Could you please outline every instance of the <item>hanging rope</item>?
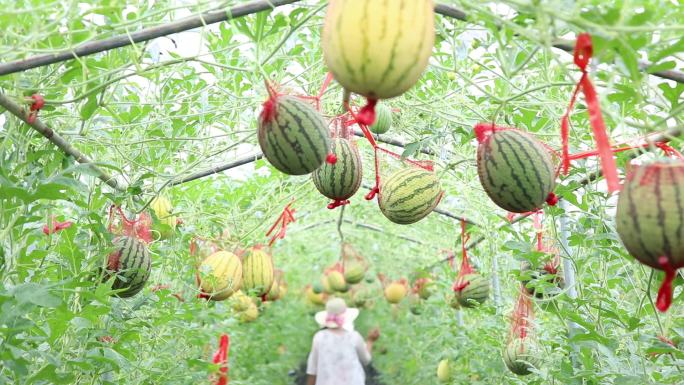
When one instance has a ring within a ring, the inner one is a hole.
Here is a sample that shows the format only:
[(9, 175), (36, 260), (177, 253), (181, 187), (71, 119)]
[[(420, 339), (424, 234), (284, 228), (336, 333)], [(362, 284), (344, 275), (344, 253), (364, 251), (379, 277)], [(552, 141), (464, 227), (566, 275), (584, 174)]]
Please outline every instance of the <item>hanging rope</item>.
[[(287, 227), (290, 223), (295, 222), (294, 214), (295, 210), (291, 207), (294, 202), (294, 198), (283, 210), (279, 217), (273, 225), (266, 234), (267, 237), (271, 237), (269, 242), (269, 246), (273, 245), (277, 239), (284, 239), (286, 233)], [(275, 231), (277, 227), (280, 227), (278, 231)]]
[[(374, 151), (375, 185), (365, 197), (366, 200), (372, 200), (380, 191), (380, 183), (381, 181), (380, 172), (379, 153), (382, 152), (396, 159), (402, 159), (401, 154), (396, 153), (379, 146), (368, 127), (367, 120), (368, 112), (362, 111), (368, 107), (368, 105), (360, 110), (358, 114), (354, 112), (351, 106), (347, 100), (344, 101), (344, 106), (348, 114), (353, 118), (346, 123), (349, 125), (357, 124), (360, 128), (364, 136), (372, 146)], [(418, 161), (409, 159), (404, 159), (407, 163), (424, 169), (428, 171), (434, 171), (434, 168), (431, 162)]]
[(220, 364), (219, 375), (216, 385), (227, 385), (229, 380), (228, 377), (228, 355), (230, 343), (229, 335), (222, 334), (219, 341), (219, 347), (213, 357), (213, 364)]
[(463, 220), (461, 220), (461, 242), (462, 260), (461, 267), (456, 280), (454, 284), (452, 289), (455, 291), (461, 291), (467, 287), (470, 283), (470, 281), (463, 279), (466, 275), (474, 273), (475, 271), (469, 262), (466, 245), (470, 238), (470, 236), (466, 231), (466, 222)]
[(590, 34), (584, 33), (578, 36), (574, 54), (574, 63), (582, 70), (582, 75), (572, 95), (568, 108), (561, 121), (562, 159), (562, 169), (564, 176), (568, 174), (570, 165), (569, 144), (569, 118), (580, 90), (583, 91), (587, 104), (590, 122), (597, 147), (597, 153), (600, 158), (603, 174), (606, 180), (609, 193), (618, 191), (620, 187), (615, 160), (613, 154), (603, 118), (598, 97), (588, 75), (587, 66), (593, 54), (592, 40)]

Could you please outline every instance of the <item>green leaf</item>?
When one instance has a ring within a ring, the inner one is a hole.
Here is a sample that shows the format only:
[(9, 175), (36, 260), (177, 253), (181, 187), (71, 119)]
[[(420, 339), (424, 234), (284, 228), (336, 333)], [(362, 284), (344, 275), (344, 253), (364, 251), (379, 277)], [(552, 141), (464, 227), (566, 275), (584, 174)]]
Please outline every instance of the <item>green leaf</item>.
[(98, 107), (97, 95), (94, 93), (87, 98), (81, 109), (80, 113), (81, 119), (86, 120), (90, 119)]
[(12, 291), (17, 301), (25, 303), (31, 303), (43, 307), (58, 307), (62, 302), (60, 298), (50, 293), (49, 289), (42, 285), (35, 283), (27, 283), (13, 287)]

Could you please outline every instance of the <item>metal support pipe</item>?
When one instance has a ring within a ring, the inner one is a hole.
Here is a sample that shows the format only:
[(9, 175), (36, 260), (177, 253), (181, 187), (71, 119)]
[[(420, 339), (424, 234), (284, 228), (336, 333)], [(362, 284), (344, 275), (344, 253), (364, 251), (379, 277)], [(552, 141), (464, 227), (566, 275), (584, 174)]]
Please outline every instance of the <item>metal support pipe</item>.
[[(574, 265), (572, 259), (572, 255), (568, 240), (570, 235), (570, 231), (568, 223), (568, 202), (563, 200), (559, 204), (560, 208), (563, 209), (563, 213), (560, 217), (560, 223), (559, 240), (562, 248), (563, 264), (563, 271), (566, 290), (566, 294), (573, 302), (578, 297), (576, 286), (576, 274)], [(567, 321), (568, 337), (570, 340), (576, 333), (578, 329), (578, 325), (573, 321)], [(576, 362), (575, 353), (571, 357), (574, 365)], [(571, 344), (574, 353), (577, 352), (577, 347)]]

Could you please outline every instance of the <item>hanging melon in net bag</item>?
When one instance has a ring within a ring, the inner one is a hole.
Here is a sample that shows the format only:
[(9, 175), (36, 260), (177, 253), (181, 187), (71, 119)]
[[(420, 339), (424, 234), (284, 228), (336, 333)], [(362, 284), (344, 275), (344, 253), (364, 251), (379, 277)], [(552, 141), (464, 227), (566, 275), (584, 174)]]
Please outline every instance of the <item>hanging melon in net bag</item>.
[(543, 213), (539, 211), (533, 214), (533, 221), (536, 234), (536, 252), (544, 254), (541, 258), (533, 263), (527, 260), (522, 262), (521, 271), (523, 278), (522, 282), (528, 293), (538, 300), (547, 301), (551, 300), (562, 293), (565, 286), (564, 279), (561, 270), (561, 261), (560, 252), (556, 244), (555, 238), (548, 236), (544, 238), (544, 230), (542, 224), (542, 219)]
[(341, 257), (343, 266), (344, 276), (347, 283), (352, 284), (358, 284), (363, 280), (368, 269), (368, 262), (365, 257), (356, 251), (356, 250), (350, 243), (343, 243), (341, 249)]
[(365, 197), (368, 201), (374, 199), (377, 195), (379, 208), (385, 217), (396, 224), (411, 224), (417, 222), (430, 214), (439, 203), (444, 194), (434, 170), (433, 163), (429, 161), (421, 161), (409, 159), (403, 159), (401, 155), (380, 147), (375, 140), (367, 125), (362, 123), (354, 109), (350, 106), (349, 101), (345, 101), (347, 110), (353, 119), (353, 124), (357, 124), (373, 148), (374, 154), (375, 185)]
[[(325, 120), (318, 110), (320, 97), (298, 96), (287, 95), (278, 91), (271, 85), (267, 83), (269, 98), (263, 104), (263, 108), (258, 118), (258, 142), (266, 160), (279, 171), (289, 175), (304, 175), (312, 172), (323, 165), (331, 147), (329, 131)], [(316, 106), (311, 106), (310, 99), (317, 100)]]
[(112, 289), (119, 291), (113, 295), (123, 298), (132, 297), (143, 289), (151, 273), (151, 259), (147, 244), (152, 241), (151, 227), (153, 218), (147, 213), (142, 213), (136, 218), (130, 220), (119, 206), (112, 206), (109, 211), (109, 221), (108, 230), (115, 236), (112, 242), (114, 249), (106, 258), (104, 279), (108, 280), (113, 278)]
[(518, 375), (526, 375), (530, 374), (532, 369), (539, 369), (542, 362), (542, 349), (533, 334), (533, 323), (534, 317), (532, 300), (527, 293), (524, 287), (521, 286), (518, 299), (515, 306), (511, 319), (511, 328), (507, 342), (502, 352), (504, 363), (511, 372)]
[(326, 161), (312, 173), (312, 179), (319, 193), (334, 201), (327, 206), (330, 210), (350, 203), (349, 199), (359, 190), (363, 176), (362, 158), (353, 137), (346, 115), (341, 115), (332, 120), (332, 138), (330, 151)]
[(379, 273), (378, 278), (381, 283), (383, 287), (384, 295), (386, 299), (390, 304), (395, 305), (401, 302), (407, 295), (409, 291), (408, 280), (404, 278), (392, 281), (387, 278), (383, 274)]
[[(464, 307), (469, 308), (475, 307), (485, 302), (489, 296), (490, 288), (490, 281), (477, 272), (475, 268), (471, 265), (466, 246), (469, 236), (466, 232), (466, 224), (465, 220), (461, 220), (461, 231), (462, 259), (460, 269), (452, 288), (454, 296), (453, 301)], [(452, 307), (457, 305), (453, 302)]]

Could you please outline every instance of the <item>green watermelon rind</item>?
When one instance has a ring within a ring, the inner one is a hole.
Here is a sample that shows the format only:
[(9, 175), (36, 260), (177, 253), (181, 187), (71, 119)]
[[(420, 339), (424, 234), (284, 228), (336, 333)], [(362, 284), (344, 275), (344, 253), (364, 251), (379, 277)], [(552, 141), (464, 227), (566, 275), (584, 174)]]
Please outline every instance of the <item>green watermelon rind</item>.
[(618, 198), (616, 216), (616, 230), (623, 244), (629, 253), (640, 262), (652, 268), (663, 270), (658, 258), (665, 256), (673, 267), (678, 268), (684, 267), (684, 162), (676, 162), (658, 162), (634, 166), (629, 174)]
[(510, 212), (519, 213), (534, 211), (541, 207), (555, 187), (556, 172), (550, 152), (535, 138), (528, 134), (521, 131), (509, 129), (495, 131), (479, 145), (477, 153), (477, 166), (479, 179), (483, 188), (492, 201), (500, 207)]
[(522, 376), (528, 375), (532, 373), (530, 369), (534, 368), (537, 369), (540, 367), (542, 361), (540, 355), (541, 350), (537, 347), (536, 343), (528, 339), (526, 340), (522, 340), (518, 338), (514, 338), (505, 346), (502, 354), (505, 365), (514, 374)]
[(411, 224), (417, 222), (430, 214), (439, 203), (443, 194), (439, 181), (434, 173), (417, 167), (405, 167), (392, 174), (381, 184), (378, 202), (382, 213), (391, 221), (398, 224)]
[(455, 292), (455, 297), (459, 304), (464, 307), (469, 308), (475, 307), (484, 303), (488, 299), (490, 291), (490, 281), (478, 273), (464, 275), (463, 280), (470, 282), (464, 289)]
[(330, 134), (326, 123), (321, 114), (305, 101), (289, 96), (278, 96), (272, 101), (275, 105), (274, 118), (268, 121), (260, 118), (258, 130), (258, 142), (265, 157), (274, 167), (285, 174), (294, 175), (305, 175), (311, 173), (323, 164), (330, 148)]
[(337, 160), (333, 165), (326, 162), (312, 173), (312, 179), (319, 192), (328, 198), (335, 200), (345, 200), (350, 198), (357, 192), (361, 185), (363, 173), (361, 156), (355, 145), (346, 139), (340, 138), (333, 139), (332, 153), (336, 155)]
[(387, 133), (390, 129), (392, 124), (392, 112), (390, 108), (383, 104), (378, 104), (375, 108), (376, 117), (374, 122), (369, 128), (372, 133), (379, 134), (383, 134)]
[(117, 251), (110, 255), (109, 258), (118, 254), (118, 262), (115, 271), (109, 271), (108, 276), (114, 274), (115, 278), (112, 284), (112, 289), (117, 290), (122, 290), (113, 295), (122, 298), (128, 298), (133, 296), (140, 292), (144, 287), (151, 273), (151, 260), (147, 246), (143, 242), (133, 237), (123, 236), (115, 239), (114, 241)]

